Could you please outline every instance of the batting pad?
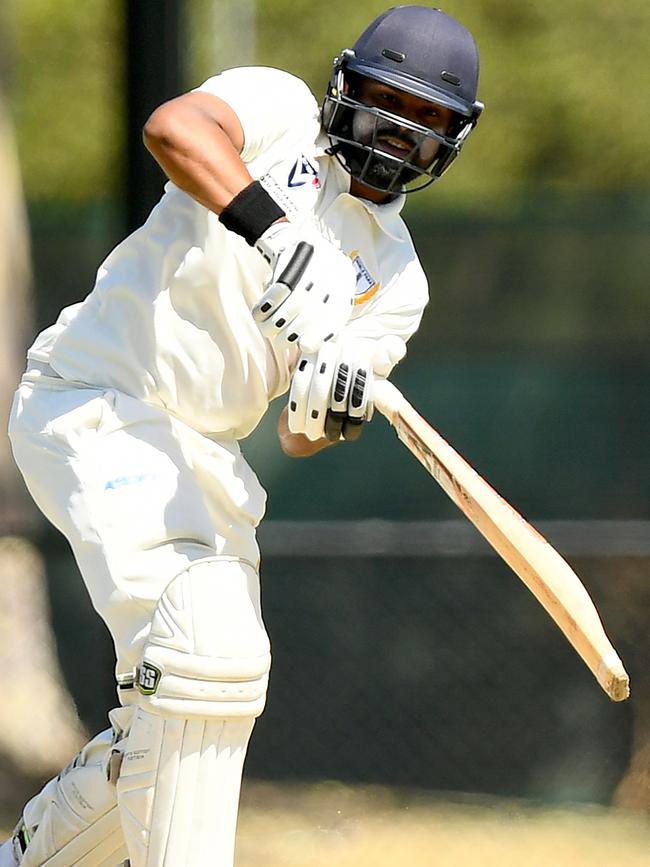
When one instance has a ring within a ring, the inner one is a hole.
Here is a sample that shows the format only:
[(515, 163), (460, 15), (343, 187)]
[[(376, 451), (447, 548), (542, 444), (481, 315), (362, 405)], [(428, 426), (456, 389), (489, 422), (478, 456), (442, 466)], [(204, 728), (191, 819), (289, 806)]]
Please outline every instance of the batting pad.
[[(42, 867), (69, 867), (73, 865), (77, 867), (115, 867), (126, 859), (128, 855), (121, 826), (118, 808), (114, 807), (91, 827), (79, 835), (53, 857), (42, 863)], [(23, 860), (20, 865), (28, 863)]]
[(233, 867), (238, 804), (244, 759), (254, 720), (242, 718), (212, 720), (165, 718), (138, 708), (130, 734), (117, 787), (123, 832), (128, 846), (131, 867)]
[(271, 659), (269, 641), (261, 617), (258, 574), (251, 564), (234, 557), (216, 556), (192, 563), (171, 581), (158, 602), (138, 674), (138, 687), (141, 707), (165, 717), (209, 719), (250, 718), (259, 716), (264, 708)]
[(132, 867), (232, 867), (241, 777), (246, 750), (254, 722), (264, 707), (270, 662), (269, 641), (261, 618), (258, 576), (254, 566), (237, 558), (218, 556), (192, 563), (171, 581), (158, 602), (138, 674), (139, 705), (125, 747), (117, 788), (117, 799)]
[(90, 741), (68, 767), (46, 785), (42, 791), (26, 805), (19, 828), (30, 842), (20, 861), (21, 867), (113, 867), (128, 857), (116, 802), (116, 789), (109, 772), (111, 756), (120, 750), (124, 731), (129, 726), (133, 708), (117, 708), (110, 715), (114, 727), (103, 732)]

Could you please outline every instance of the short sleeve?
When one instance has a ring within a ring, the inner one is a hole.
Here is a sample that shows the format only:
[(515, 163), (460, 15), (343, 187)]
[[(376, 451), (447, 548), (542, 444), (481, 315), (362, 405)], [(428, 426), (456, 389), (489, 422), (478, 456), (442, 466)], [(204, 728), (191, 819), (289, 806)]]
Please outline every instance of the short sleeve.
[(379, 294), (376, 299), (365, 305), (363, 313), (349, 321), (345, 328), (345, 332), (358, 338), (380, 338), (387, 335), (399, 337), (406, 342), (417, 330), (429, 298), (427, 279), (417, 258), (413, 258), (391, 284), (387, 291)]
[(306, 84), (297, 77), (278, 69), (267, 67), (241, 67), (227, 70), (207, 80), (195, 90), (213, 94), (226, 101), (238, 116), (244, 132), (244, 145), (241, 156), (244, 163), (250, 163), (279, 141), (303, 140), (305, 136), (316, 138), (320, 128), (320, 116), (318, 104)]
[(387, 377), (395, 364), (405, 355), (407, 342), (419, 327), (424, 310), (429, 300), (428, 285), (424, 272), (418, 260), (414, 258), (407, 265), (387, 291), (368, 304), (362, 315), (349, 321), (342, 332), (342, 338), (352, 338), (372, 341), (377, 349), (377, 358), (374, 362), (376, 373), (383, 377)]

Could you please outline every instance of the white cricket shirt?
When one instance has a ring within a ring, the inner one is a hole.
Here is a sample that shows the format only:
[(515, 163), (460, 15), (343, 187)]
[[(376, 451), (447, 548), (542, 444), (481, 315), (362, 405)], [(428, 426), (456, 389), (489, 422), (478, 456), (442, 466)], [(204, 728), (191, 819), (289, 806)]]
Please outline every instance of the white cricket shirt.
[[(260, 333), (250, 313), (271, 273), (261, 255), (241, 238), (223, 227), (215, 215), (169, 182), (163, 196), (144, 225), (116, 247), (99, 268), (94, 288), (84, 301), (64, 309), (55, 324), (41, 333), (29, 351), (30, 357), (50, 364), (63, 379), (120, 390), (166, 410), (207, 435), (231, 431), (238, 439), (251, 433), (265, 412), (270, 400), (288, 389), (297, 349), (276, 350)], [(400, 213), (402, 199), (380, 206), (349, 196), (349, 176), (333, 157), (326, 155), (327, 139), (321, 134), (318, 104), (304, 82), (280, 70), (259, 67), (227, 70), (199, 87), (228, 101), (240, 119), (246, 137), (242, 157), (253, 177), (260, 180), (293, 220), (315, 220), (320, 229), (353, 259), (358, 274), (356, 303), (347, 330), (370, 338), (392, 333), (406, 340), (417, 329), (427, 297), (427, 283)]]

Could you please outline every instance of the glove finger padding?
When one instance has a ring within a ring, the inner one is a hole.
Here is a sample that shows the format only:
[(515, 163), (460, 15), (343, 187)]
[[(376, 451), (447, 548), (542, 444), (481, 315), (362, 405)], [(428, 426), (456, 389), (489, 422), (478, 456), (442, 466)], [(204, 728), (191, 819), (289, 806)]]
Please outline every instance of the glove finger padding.
[(304, 354), (300, 358), (292, 379), (289, 401), (288, 425), (291, 433), (301, 433), (313, 441), (323, 437), (325, 420), (328, 409), (332, 381), (338, 352), (338, 348), (333, 344), (324, 344), (318, 353)]
[(299, 360), (292, 377), (288, 407), (288, 428), (293, 433), (304, 433), (306, 423), (308, 396), (313, 374), (314, 366), (317, 358), (316, 354), (303, 354)]
[(360, 435), (363, 422), (371, 418), (373, 373), (366, 347), (359, 343), (348, 343), (342, 348), (333, 343), (323, 345), (318, 353), (303, 354), (300, 358), (292, 379), (289, 403), (288, 422), (291, 433), (301, 433), (313, 441), (324, 436), (333, 442), (342, 439), (356, 439)]
[(332, 385), (330, 405), (325, 424), (325, 436), (333, 442), (342, 438), (349, 441), (357, 439), (361, 435), (363, 423), (372, 417), (372, 404), (373, 370), (368, 357), (356, 346), (356, 352), (351, 354), (344, 349), (339, 356)]
[(366, 360), (361, 360), (351, 364), (345, 357), (337, 362), (330, 399), (330, 411), (337, 413), (342, 413), (352, 418), (364, 418), (368, 407), (372, 374), (372, 370)]
[(298, 336), (290, 327), (304, 303), (303, 297), (313, 286), (305, 276), (306, 270), (314, 254), (313, 246), (305, 242), (300, 242), (290, 253), (289, 257), (279, 254), (274, 272), (279, 272), (277, 280), (273, 279), (251, 312), (263, 335), (270, 339), (286, 338), (288, 342), (294, 342)]
[(349, 310), (339, 305), (332, 305), (328, 307), (324, 304), (318, 315), (314, 317), (309, 310), (309, 325), (306, 317), (305, 321), (306, 325), (298, 342), (301, 350), (306, 353), (316, 352), (324, 344), (335, 337), (345, 325), (349, 317)]
[(356, 272), (349, 258), (332, 243), (312, 230), (304, 233), (310, 240), (300, 235), (300, 228), (289, 223), (273, 224), (258, 241), (258, 248), (272, 266), (273, 274), (264, 294), (253, 308), (252, 313), (263, 335), (278, 344), (298, 342), (303, 352), (316, 352), (328, 340), (335, 336), (348, 321), (353, 306), (356, 281)]

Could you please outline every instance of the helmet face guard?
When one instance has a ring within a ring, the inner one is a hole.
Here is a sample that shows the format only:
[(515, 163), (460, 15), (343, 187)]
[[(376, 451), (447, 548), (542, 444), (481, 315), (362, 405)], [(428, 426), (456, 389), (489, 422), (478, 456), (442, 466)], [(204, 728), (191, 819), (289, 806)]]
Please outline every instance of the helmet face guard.
[[(358, 39), (353, 49), (346, 49), (336, 58), (322, 109), (323, 126), (331, 142), (330, 152), (353, 177), (362, 184), (390, 195), (422, 189), (444, 173), (459, 154), (465, 141), (477, 122), (484, 105), (475, 99), (478, 80), (478, 53), (472, 36), (462, 25), (439, 10), (420, 6), (403, 6), (390, 9), (374, 21)], [(358, 96), (358, 85), (364, 79), (369, 79), (453, 111), (453, 120), (444, 134), (380, 107), (365, 104)], [(411, 146), (402, 157), (382, 150), (381, 138), (392, 135)], [(426, 157), (427, 151), (433, 154), (429, 161)]]
[[(326, 94), (322, 112), (324, 127), (332, 146), (329, 151), (356, 180), (371, 188), (394, 195), (416, 191), (428, 186), (445, 172), (458, 155), (464, 142), (476, 124), (482, 108), (482, 103), (475, 103), (473, 114), (468, 119), (457, 113), (451, 128), (446, 134), (442, 134), (403, 116), (394, 114), (382, 108), (365, 104), (355, 97), (349, 74), (345, 76), (347, 49), (335, 62), (334, 73)], [(382, 150), (379, 134), (386, 135), (399, 132), (400, 138), (406, 138), (413, 147), (401, 158)], [(427, 142), (436, 142), (437, 149), (432, 161), (424, 165), (418, 157)]]

